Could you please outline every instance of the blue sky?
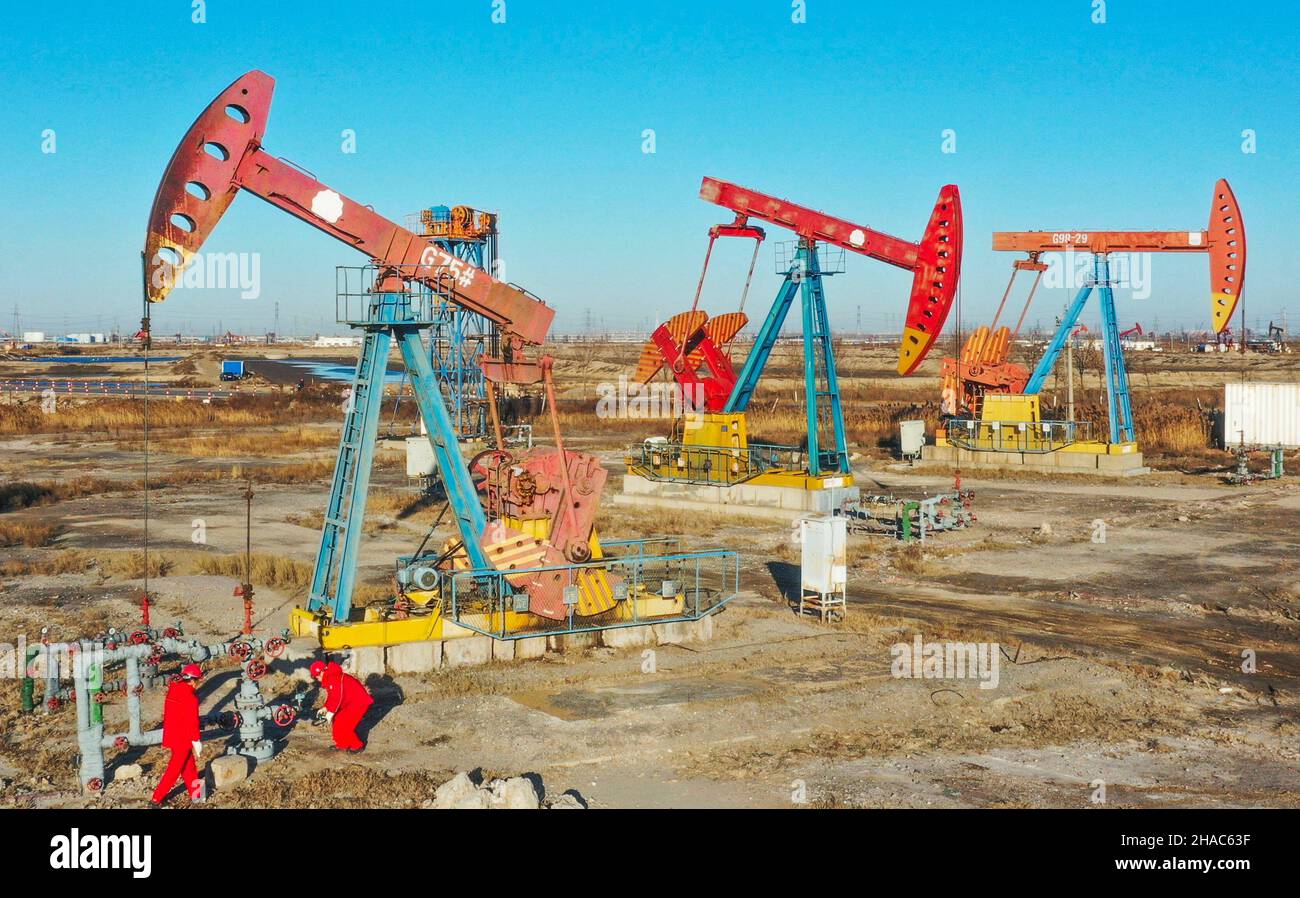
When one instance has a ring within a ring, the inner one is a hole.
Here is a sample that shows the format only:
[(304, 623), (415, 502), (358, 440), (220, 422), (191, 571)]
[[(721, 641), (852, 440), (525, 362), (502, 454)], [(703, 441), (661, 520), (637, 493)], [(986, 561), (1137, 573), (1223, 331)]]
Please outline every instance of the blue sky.
[[(506, 274), (557, 308), (556, 330), (577, 329), (587, 316), (609, 328), (645, 330), (654, 319), (689, 307), (711, 225), (731, 216), (697, 198), (700, 177), (707, 174), (787, 197), (911, 240), (919, 238), (940, 184), (956, 182), (963, 194), (967, 245), (961, 300), (967, 327), (987, 321), (1003, 292), (1013, 255), (989, 249), (993, 229), (1205, 228), (1215, 178), (1231, 180), (1250, 236), (1246, 299), (1249, 326), (1288, 314), (1300, 324), (1296, 251), (1300, 16), (1294, 3), (1108, 2), (1105, 24), (1092, 24), (1092, 2), (914, 4), (807, 0), (807, 23), (794, 24), (790, 2), (610, 4), (506, 0), (506, 24), (492, 23), (492, 1), (368, 5), (207, 2), (205, 24), (193, 24), (188, 0), (82, 9), (59, 4), (13, 4), (0, 38), (6, 98), (0, 120), (0, 325), (11, 330), (17, 304), (24, 329), (98, 330), (131, 326), (139, 316), (139, 254), (155, 187), (178, 140), (210, 99), (245, 70), (263, 68), (278, 80), (264, 145), (394, 220), (433, 203), (464, 203), (500, 212)], [(269, 330), (278, 300), (282, 331), (334, 331), (334, 267), (365, 261), (346, 247), (245, 193), (234, 204), (204, 249), (261, 253), (261, 297), (241, 300), (235, 291), (179, 292), (154, 310), (157, 331)], [(1117, 294), (1122, 321), (1202, 330), (1209, 323), (1208, 272), (1204, 256), (1156, 256), (1150, 298)], [(899, 329), (911, 275), (865, 258), (853, 257), (826, 289), (835, 325)], [(715, 252), (705, 304), (714, 313), (734, 308), (750, 250), (738, 244)], [(771, 244), (787, 236), (771, 227), (747, 310), (758, 317), (777, 288)], [(1072, 290), (1041, 291), (1029, 319), (1049, 326)], [(343, 129), (356, 131), (357, 153), (341, 152)], [(655, 130), (656, 153), (642, 153), (642, 129)], [(945, 128), (956, 131), (956, 153), (940, 152)], [(41, 152), (44, 130), (56, 131), (57, 153)], [(1241, 152), (1245, 129), (1256, 131), (1257, 153)]]

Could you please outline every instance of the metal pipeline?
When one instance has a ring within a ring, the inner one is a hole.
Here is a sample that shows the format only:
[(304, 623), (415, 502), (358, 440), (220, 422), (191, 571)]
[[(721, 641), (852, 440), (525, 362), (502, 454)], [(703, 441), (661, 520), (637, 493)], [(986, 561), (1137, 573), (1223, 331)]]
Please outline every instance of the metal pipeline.
[[(59, 654), (67, 655), (73, 683), (72, 697), (76, 707), (78, 749), (80, 756), (79, 777), (84, 788), (94, 792), (103, 788), (105, 776), (104, 750), (111, 747), (154, 746), (162, 743), (162, 728), (144, 731), (142, 720), (142, 690), (165, 683), (164, 677), (143, 675), (143, 662), (161, 650), (165, 655), (185, 661), (201, 662), (235, 653), (245, 665), (235, 703), (239, 719), (239, 743), (232, 750), (263, 760), (274, 755), (274, 741), (266, 737), (264, 726), (270, 719), (287, 726), (280, 718), (281, 709), (268, 706), (257, 682), (260, 675), (249, 676), (250, 663), (265, 666), (264, 662), (248, 659), (265, 647), (260, 637), (238, 636), (226, 643), (204, 644), (196, 640), (167, 636), (144, 642), (124, 644), (116, 634), (70, 643), (42, 644), (28, 648), (26, 673), (31, 674), (34, 664), (43, 654), (46, 665), (46, 706), (61, 693)], [(127, 733), (104, 735), (103, 708), (97, 694), (125, 691), (128, 720)], [(23, 710), (34, 710), (34, 678), (23, 679)], [(124, 664), (127, 678), (106, 683), (103, 677), (110, 666)], [(247, 643), (247, 651), (231, 652), (235, 643)]]

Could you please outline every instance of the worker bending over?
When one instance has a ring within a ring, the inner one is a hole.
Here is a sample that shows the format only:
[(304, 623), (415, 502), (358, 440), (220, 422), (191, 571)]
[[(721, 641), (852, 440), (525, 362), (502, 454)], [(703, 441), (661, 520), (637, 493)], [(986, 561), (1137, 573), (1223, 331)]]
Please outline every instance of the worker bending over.
[(200, 704), (196, 689), (204, 671), (196, 664), (187, 664), (182, 668), (179, 678), (170, 685), (164, 704), (162, 745), (171, 750), (171, 758), (151, 799), (153, 806), (161, 806), (179, 777), (183, 776), (185, 785), (192, 802), (203, 801), (203, 784), (199, 777), (196, 763), (201, 754), (201, 738), (199, 716)]
[(326, 689), (326, 699), (317, 716), (331, 722), (333, 738), (337, 749), (355, 753), (363, 752), (365, 745), (356, 734), (356, 728), (374, 701), (360, 680), (344, 672), (337, 662), (314, 661), (310, 668), (310, 676)]

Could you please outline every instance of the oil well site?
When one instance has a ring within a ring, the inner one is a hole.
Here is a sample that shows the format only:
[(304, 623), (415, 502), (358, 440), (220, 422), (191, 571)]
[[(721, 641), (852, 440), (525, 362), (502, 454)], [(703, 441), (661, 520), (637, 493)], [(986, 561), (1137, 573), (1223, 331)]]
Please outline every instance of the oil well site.
[[(1065, 170), (1032, 197), (1000, 197), (996, 217), (978, 211), (992, 191), (978, 168), (969, 180), (938, 154), (901, 163), (910, 175), (880, 210), (826, 182), (750, 166), (741, 147), (701, 155), (652, 202), (682, 216), (664, 225), (688, 252), (657, 260), (691, 289), (650, 299), (635, 288), (652, 266), (608, 286), (610, 326), (565, 298), (563, 280), (536, 287), (516, 240), (553, 253), (598, 257), (619, 233), (527, 232), (534, 209), (478, 199), (455, 165), (392, 189), (410, 146), (393, 141), (374, 162), (342, 168), (308, 134), (314, 87), (299, 70), (231, 70), (233, 55), (176, 85), (148, 127), (151, 154), (133, 172), (125, 297), (67, 317), (15, 293), (0, 374), (0, 808), (353, 808), (460, 809), (747, 808), (1295, 808), (1300, 802), (1300, 347), (1286, 324), (1296, 265), (1274, 233), (1279, 192), (1237, 149), (1164, 172), (1142, 199)], [(313, 270), (309, 298), (274, 292), (241, 303), (264, 327), (201, 318), (214, 270), (238, 284), (246, 247), (268, 272), (286, 263), (257, 241), (307, 232), (329, 267)], [(1132, 274), (1155, 271), (1138, 300)], [(93, 329), (91, 315), (130, 324)]]

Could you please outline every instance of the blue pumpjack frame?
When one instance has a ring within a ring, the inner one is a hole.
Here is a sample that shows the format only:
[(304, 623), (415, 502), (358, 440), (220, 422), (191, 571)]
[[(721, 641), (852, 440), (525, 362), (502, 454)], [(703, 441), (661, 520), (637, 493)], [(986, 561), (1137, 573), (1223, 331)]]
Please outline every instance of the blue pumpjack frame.
[(364, 332), (348, 403), (308, 601), (308, 610), (344, 623), (351, 614), (359, 548), (378, 429), (388, 357), (393, 341), (397, 341), (444, 485), (472, 569), (490, 567), (480, 542), (487, 522), (467, 467), (460, 454), (455, 425), (449, 413), (420, 333), (433, 322), (421, 319), (411, 306), (410, 294), (375, 292), (368, 306), (365, 321), (348, 323)]
[(1110, 443), (1131, 442), (1135, 440), (1128, 377), (1122, 350), (1107, 254), (1095, 254), (1093, 278), (1081, 288), (1070, 305), (1046, 352), (1036, 367), (1025, 388), (1025, 394), (1038, 394), (1054, 368), (1094, 287), (1100, 297), (1109, 422)]
[[(821, 273), (815, 245), (810, 241), (801, 238), (794, 263), (787, 272), (724, 409), (728, 414), (746, 411), (798, 291), (801, 296), (809, 472), (813, 477), (829, 473), (849, 474), (850, 470), (839, 386)], [(831, 444), (824, 449), (820, 443), (823, 419), (829, 422)]]

